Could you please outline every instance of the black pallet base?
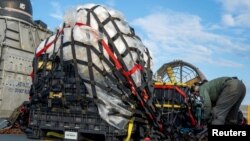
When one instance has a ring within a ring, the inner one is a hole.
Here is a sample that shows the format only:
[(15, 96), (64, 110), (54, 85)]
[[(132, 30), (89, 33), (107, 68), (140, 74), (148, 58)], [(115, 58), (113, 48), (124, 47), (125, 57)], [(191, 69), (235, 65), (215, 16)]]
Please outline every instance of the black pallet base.
[(127, 130), (119, 130), (110, 125), (100, 118), (100, 117), (97, 113), (89, 114), (75, 114), (51, 112), (43, 112), (34, 110), (30, 110), (30, 121), (28, 126), (29, 132), (27, 132), (27, 136), (28, 138), (39, 139), (44, 138), (48, 132), (55, 132), (62, 135), (67, 131), (77, 133), (78, 137), (78, 140), (87, 140), (114, 141), (123, 141), (124, 139), (127, 135)]

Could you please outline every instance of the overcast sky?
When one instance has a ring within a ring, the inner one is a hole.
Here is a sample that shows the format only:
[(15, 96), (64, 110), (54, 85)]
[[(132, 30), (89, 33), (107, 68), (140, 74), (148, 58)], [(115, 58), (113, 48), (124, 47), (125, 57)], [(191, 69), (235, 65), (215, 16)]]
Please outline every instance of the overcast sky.
[(236, 76), (246, 84), (247, 88), (247, 94), (243, 103), (250, 104), (250, 22), (250, 0), (188, 0), (190, 1), (177, 0), (94, 0), (31, 0), (33, 5), (33, 14), (34, 20), (41, 20), (45, 22), (52, 31), (61, 24), (63, 15), (66, 10), (80, 4), (93, 3), (105, 5), (121, 12), (132, 27), (134, 27), (136, 34), (142, 38), (144, 44), (151, 50), (154, 61), (154, 72), (163, 64), (177, 59), (181, 59), (194, 65), (200, 69), (209, 80), (221, 76)]

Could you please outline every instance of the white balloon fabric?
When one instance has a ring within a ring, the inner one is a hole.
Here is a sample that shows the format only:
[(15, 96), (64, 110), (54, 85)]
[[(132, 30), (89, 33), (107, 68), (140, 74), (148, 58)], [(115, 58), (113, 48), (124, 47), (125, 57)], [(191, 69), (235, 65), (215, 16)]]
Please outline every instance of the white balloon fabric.
[[(152, 61), (148, 51), (139, 38), (135, 34), (133, 30), (124, 19), (121, 13), (113, 9), (110, 9), (104, 6), (93, 4), (87, 4), (85, 5), (81, 5), (66, 12), (64, 16), (64, 27), (60, 27), (59, 33), (48, 38), (48, 40), (41, 43), (36, 50), (36, 55), (47, 53), (51, 56), (55, 54), (65, 61), (74, 60), (74, 51), (75, 49), (75, 58), (77, 61), (77, 69), (80, 77), (90, 82), (85, 84), (89, 93), (88, 96), (95, 98), (96, 94), (96, 102), (100, 116), (111, 125), (119, 129), (124, 129), (132, 116), (133, 116), (134, 112), (130, 107), (134, 107), (134, 103), (130, 101), (122, 100), (122, 96), (128, 98), (131, 93), (130, 87), (124, 85), (120, 78), (116, 77), (114, 72), (114, 68), (118, 68), (115, 59), (120, 63), (125, 72), (129, 72), (129, 76), (133, 82), (136, 88), (140, 87), (144, 79), (142, 73), (143, 70), (151, 69)], [(72, 42), (74, 45), (74, 50), (72, 48)], [(99, 72), (106, 72), (106, 76), (105, 74)], [(78, 62), (86, 62), (85, 64)], [(107, 45), (105, 49), (105, 44)]]

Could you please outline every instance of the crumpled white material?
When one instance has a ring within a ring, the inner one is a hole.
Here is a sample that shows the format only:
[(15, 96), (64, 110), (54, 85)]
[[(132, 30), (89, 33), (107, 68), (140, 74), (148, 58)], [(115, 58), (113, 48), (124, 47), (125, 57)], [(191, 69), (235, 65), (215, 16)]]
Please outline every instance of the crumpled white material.
[[(95, 48), (99, 51), (98, 40), (102, 39), (108, 44), (107, 36), (99, 31), (100, 27), (99, 27), (98, 23), (92, 14), (90, 14), (90, 21), (89, 25), (85, 26), (77, 26), (76, 23), (87, 24), (88, 16), (88, 9), (93, 8), (97, 4), (87, 4), (85, 5), (80, 5), (67, 11), (64, 16), (64, 22), (66, 26), (63, 30), (61, 26), (61, 28), (64, 32), (63, 43), (71, 41), (72, 28), (74, 40), (90, 45)], [(97, 93), (97, 99), (102, 102), (98, 102), (96, 103), (98, 107), (99, 115), (106, 121), (111, 125), (119, 129), (124, 129), (130, 119), (128, 117), (133, 117), (133, 112), (128, 110), (128, 106), (133, 106), (132, 103), (127, 102), (126, 104), (117, 96), (105, 90), (95, 86)], [(131, 49), (130, 53), (123, 57), (126, 66), (130, 71), (135, 65), (137, 60), (144, 60), (146, 65), (141, 67), (147, 67), (148, 58), (152, 58), (146, 54), (146, 48), (143, 44), (139, 39), (135, 37), (127, 36), (127, 34), (132, 34), (130, 28), (128, 24), (123, 17), (121, 13), (113, 9), (107, 8), (103, 6), (99, 6), (92, 11), (97, 15), (97, 16), (101, 23), (111, 16), (121, 20), (115, 20), (116, 25), (123, 34), (122, 35), (129, 47), (136, 48), (140, 50), (139, 54)], [(121, 96), (123, 93), (117, 88), (116, 84), (114, 84), (101, 74), (95, 70), (93, 70), (94, 78), (95, 81), (106, 86), (112, 87), (114, 89), (121, 92)], [(105, 70), (112, 75), (111, 69), (104, 61), (100, 60), (98, 55), (91, 51), (91, 55), (92, 61), (100, 70)], [(84, 61), (88, 61), (87, 52), (86, 48), (81, 46), (75, 45), (76, 53), (76, 58)], [(88, 80), (90, 79), (88, 67), (79, 63), (77, 66), (80, 77)], [(120, 54), (124, 53), (126, 49), (125, 44), (120, 35), (114, 42), (114, 44)], [(108, 22), (104, 27), (106, 30), (110, 38), (114, 37), (118, 32), (112, 22)], [(63, 60), (72, 60), (73, 56), (72, 57), (71, 45), (63, 48)], [(142, 76), (140, 70), (138, 70), (132, 74), (132, 78), (135, 83), (137, 87), (141, 86), (141, 78)], [(55, 52), (58, 52), (61, 44), (61, 34), (56, 43), (51, 46), (46, 52), (50, 55), (52, 55), (55, 46)], [(90, 84), (85, 84), (91, 98), (93, 96)], [(45, 45), (45, 41), (43, 41), (36, 50), (36, 53), (40, 51)], [(109, 60), (110, 60), (109, 56), (105, 49), (104, 49), (103, 55)], [(52, 41), (57, 37), (54, 35), (49, 38), (48, 43)], [(110, 114), (111, 110), (120, 113), (119, 115), (114, 115)]]

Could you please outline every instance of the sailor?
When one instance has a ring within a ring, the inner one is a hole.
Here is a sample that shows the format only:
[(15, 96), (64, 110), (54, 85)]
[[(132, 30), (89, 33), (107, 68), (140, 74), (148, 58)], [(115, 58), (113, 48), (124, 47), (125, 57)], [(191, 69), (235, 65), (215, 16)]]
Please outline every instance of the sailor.
[(205, 81), (199, 84), (196, 83), (192, 88), (193, 92), (198, 92), (204, 99), (204, 119), (210, 122), (209, 123), (209, 124), (216, 125), (233, 124), (237, 124), (237, 119), (239, 108), (245, 96), (246, 92), (246, 88), (243, 82), (236, 77), (219, 77), (209, 81)]

